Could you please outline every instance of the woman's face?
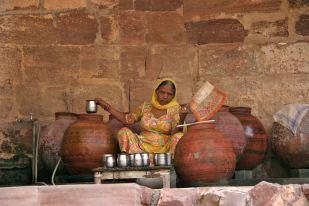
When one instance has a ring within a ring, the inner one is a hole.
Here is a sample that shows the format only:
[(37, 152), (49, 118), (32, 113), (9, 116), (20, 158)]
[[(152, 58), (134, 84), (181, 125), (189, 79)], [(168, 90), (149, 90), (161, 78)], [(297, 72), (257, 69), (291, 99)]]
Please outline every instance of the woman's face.
[(161, 86), (156, 90), (157, 98), (158, 102), (162, 105), (166, 105), (167, 104), (174, 98), (175, 92), (173, 88), (171, 87), (173, 86), (167, 85), (163, 85)]

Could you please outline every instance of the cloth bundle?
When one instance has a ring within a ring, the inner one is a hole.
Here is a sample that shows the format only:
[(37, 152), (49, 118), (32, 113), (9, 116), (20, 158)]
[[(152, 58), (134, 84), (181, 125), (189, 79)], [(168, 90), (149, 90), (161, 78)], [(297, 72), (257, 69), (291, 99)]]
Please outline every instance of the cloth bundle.
[(224, 93), (208, 82), (207, 82), (202, 85), (202, 86), (193, 97), (191, 101), (190, 102), (190, 108), (192, 112), (195, 117), (196, 121), (204, 121), (209, 119), (214, 116), (215, 113), (221, 108), (227, 97), (225, 93)]
[(285, 106), (273, 115), (273, 119), (277, 122), (284, 126), (293, 132), (294, 135), (296, 135), (298, 129), (302, 121), (302, 120), (309, 110), (309, 104), (289, 104)]

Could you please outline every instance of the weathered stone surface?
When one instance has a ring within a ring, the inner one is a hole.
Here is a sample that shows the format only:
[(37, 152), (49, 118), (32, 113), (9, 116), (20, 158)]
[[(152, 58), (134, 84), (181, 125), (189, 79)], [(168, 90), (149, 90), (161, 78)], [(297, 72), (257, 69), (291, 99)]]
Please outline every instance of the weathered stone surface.
[[(84, 83), (80, 83), (74, 90), (73, 111), (76, 113), (85, 113), (85, 103), (87, 99), (91, 99), (99, 97), (103, 98), (105, 100), (119, 110), (122, 111), (124, 106), (122, 102), (123, 97), (123, 93), (121, 87), (117, 85), (113, 84), (101, 83), (92, 84)], [(101, 114), (103, 109), (100, 109)]]
[(66, 102), (68, 97), (67, 98), (67, 93), (66, 88), (61, 86), (49, 87), (39, 87), (34, 89), (34, 87), (28, 87), (25, 85), (21, 85), (17, 87), (18, 90), (16, 94), (16, 99), (18, 112), (22, 115), (28, 116), (32, 112), (34, 116), (46, 118), (47, 117), (52, 117), (56, 111), (67, 111), (67, 108), (72, 108), (72, 102)]
[(185, 24), (187, 32), (187, 39), (188, 43), (195, 44), (219, 43), (224, 43), (243, 42), (248, 32), (244, 30), (244, 26), (236, 19), (213, 19), (213, 20), (194, 22), (189, 22)]
[(86, 7), (86, 1), (82, 0), (72, 0), (68, 1), (58, 0), (44, 0), (44, 8), (48, 9), (49, 10), (69, 9), (79, 8)]
[(147, 43), (162, 44), (184, 44), (185, 42), (185, 30), (182, 17), (179, 14), (175, 13), (167, 12), (169, 13), (163, 12), (155, 12), (157, 13), (152, 13), (147, 16), (148, 24), (148, 32), (146, 36)]
[(129, 107), (130, 111), (131, 111), (137, 107), (141, 104), (146, 101), (149, 102), (151, 99), (152, 94), (154, 85), (154, 80), (146, 79), (134, 79), (134, 80), (129, 83), (128, 82), (129, 92), (129, 97), (130, 103)]
[(59, 39), (59, 43), (62, 44), (70, 44), (77, 45), (92, 44), (94, 41), (96, 37), (96, 33), (98, 32), (98, 24), (94, 16), (94, 15), (78, 11), (74, 11), (72, 12), (64, 13), (60, 14), (58, 18), (57, 19), (57, 24)]
[(134, 6), (136, 11), (137, 10), (156, 11), (174, 11), (178, 9), (182, 6), (183, 2), (183, 0), (144, 0), (136, 0)]
[(126, 81), (133, 79), (146, 76), (145, 75), (145, 67), (147, 48), (142, 46), (126, 46), (128, 47), (123, 47), (121, 48), (120, 61), (121, 67), (120, 65), (120, 70), (119, 75), (120, 73), (120, 79)]
[(309, 15), (302, 15), (298, 18), (300, 19), (296, 22), (295, 27), (296, 33), (300, 35), (307, 36), (309, 35)]
[(56, 187), (40, 187), (36, 186), (22, 187), (18, 187), (0, 188), (0, 200), (3, 205), (11, 205), (18, 206), (27, 205), (36, 206), (40, 205), (53, 206), (65, 206), (74, 205), (78, 206), (87, 205), (97, 206), (102, 205), (110, 206), (117, 205), (150, 205), (152, 190), (148, 188), (139, 186), (135, 184), (106, 184), (102, 185), (86, 184), (81, 185), (59, 185)]
[(0, 188), (1, 192), (0, 191), (0, 196), (1, 204), (6, 205), (22, 206), (26, 205), (37, 206), (38, 194), (38, 187), (36, 186), (31, 186), (27, 187), (10, 187), (8, 188), (4, 187)]
[(162, 189), (159, 201), (157, 205), (160, 206), (177, 206), (188, 205), (193, 206), (196, 200), (197, 198), (198, 200), (198, 192), (197, 188), (180, 188), (178, 189)]
[(80, 67), (79, 58), (80, 53), (80, 49), (76, 47), (56, 46), (50, 46), (45, 47), (28, 47), (24, 48), (24, 64), (27, 84), (34, 85), (32, 84), (38, 83), (42, 85), (66, 85), (71, 84), (75, 82), (78, 76), (78, 71)]
[(305, 197), (303, 193), (300, 185), (285, 185), (281, 186), (277, 184), (273, 184), (265, 182), (261, 182), (252, 189), (249, 192), (249, 206), (275, 205), (291, 205), (304, 206), (308, 205), (308, 202)]
[(119, 10), (132, 10), (134, 8), (133, 3), (134, 5), (133, 0), (119, 0)]
[(57, 33), (56, 29), (53, 25), (52, 15), (12, 15), (8, 16), (0, 16), (0, 43), (17, 44), (23, 44), (21, 45), (30, 44), (55, 44), (57, 41)]
[(16, 0), (2, 0), (0, 4), (0, 11), (16, 10), (23, 9), (36, 9), (38, 8), (39, 0), (22, 0), (24, 1)]
[(309, 184), (304, 184), (302, 187), (303, 192), (305, 195), (308, 201), (309, 201)]
[(280, 110), (283, 106), (287, 104), (298, 103), (305, 103), (309, 101), (308, 89), (309, 87), (309, 74), (289, 75), (280, 75), (276, 74), (272, 75), (266, 76), (262, 78), (263, 84), (263, 94), (260, 106), (264, 109), (259, 112), (262, 116), (262, 121), (267, 124), (269, 129), (272, 126), (273, 120), (272, 118), (273, 114)]
[(14, 104), (13, 106), (13, 102), (12, 99), (6, 98), (0, 98), (0, 119), (2, 119), (7, 118), (10, 113), (12, 111)]
[(116, 46), (99, 46), (95, 47), (91, 46), (92, 47), (82, 47), (81, 52), (81, 64), (80, 77), (83, 78), (107, 78), (118, 79), (119, 75), (118, 76), (119, 66), (119, 48)]
[(119, 35), (120, 43), (125, 44), (143, 44), (145, 43), (146, 25), (147, 25), (146, 21), (145, 14), (140, 12), (124, 12), (119, 14)]
[(198, 73), (198, 51), (196, 47), (186, 46), (152, 46), (149, 51), (147, 57), (146, 67), (147, 77), (154, 79), (161, 77), (176, 77), (180, 79), (189, 79), (193, 80), (193, 78), (197, 77)]
[(161, 195), (157, 206), (175, 205), (184, 206), (184, 205), (188, 206), (192, 206), (194, 205), (198, 206), (207, 205), (216, 206), (220, 205), (224, 206), (233, 205), (246, 206), (246, 198), (247, 192), (249, 188), (224, 187), (217, 187), (219, 188), (213, 187), (215, 188), (193, 188), (161, 189)]
[(299, 8), (305, 6), (309, 6), (309, 1), (307, 0), (288, 0), (290, 7), (295, 8)]
[(286, 19), (276, 21), (274, 22), (263, 21), (255, 22), (252, 25), (250, 31), (250, 33), (255, 34), (260, 34), (264, 36), (265, 37), (287, 37), (289, 36), (288, 27), (288, 18), (284, 18)]
[(193, 1), (189, 0), (184, 0), (184, 16), (186, 20), (200, 19), (204, 19), (224, 13), (236, 13), (259, 12), (271, 12), (279, 10), (281, 4), (281, 0), (261, 0), (257, 1), (247, 0), (206, 0), (208, 1), (202, 0), (197, 0)]
[(90, 0), (90, 5), (91, 5), (98, 8), (103, 9), (111, 9), (118, 5), (120, 0)]
[(262, 182), (258, 184), (253, 188), (249, 192), (250, 201), (251, 205), (255, 205), (257, 206), (262, 205), (266, 205), (271, 203), (270, 201), (277, 192), (280, 191), (280, 185), (276, 184), (272, 184), (267, 182)]
[(106, 42), (111, 42), (115, 40), (116, 38), (116, 34), (115, 21), (113, 16), (102, 16), (101, 18), (100, 16), (101, 31), (101, 35), (102, 39)]
[(0, 47), (0, 97), (6, 97), (11, 96), (14, 88), (13, 88), (17, 81), (21, 80), (21, 60), (22, 56), (20, 50), (16, 48), (4, 47)]
[(309, 56), (308, 47), (309, 43), (305, 42), (300, 42), (298, 43), (292, 43), (285, 45), (281, 46), (275, 45), (270, 45), (264, 46), (260, 49), (264, 52), (264, 56), (261, 60), (261, 64), (264, 64), (265, 69), (265, 73), (280, 74), (289, 74), (293, 73), (295, 74), (304, 73), (309, 73)]
[(209, 75), (221, 76), (225, 77), (244, 76), (248, 76), (259, 75), (263, 72), (255, 60), (259, 57), (256, 47), (252, 45), (248, 45), (233, 43), (235, 44), (212, 44), (204, 46), (199, 47), (199, 74), (206, 77)]

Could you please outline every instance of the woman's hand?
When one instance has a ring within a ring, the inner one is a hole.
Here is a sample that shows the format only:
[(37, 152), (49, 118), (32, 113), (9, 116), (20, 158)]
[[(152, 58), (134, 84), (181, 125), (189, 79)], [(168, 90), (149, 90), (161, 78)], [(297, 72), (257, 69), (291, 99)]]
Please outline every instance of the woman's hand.
[(183, 104), (182, 106), (181, 104), (180, 113), (183, 114), (188, 114), (186, 113), (190, 112), (190, 108), (189, 104)]
[(105, 111), (109, 111), (110, 109), (110, 105), (105, 101), (101, 98), (95, 98), (95, 100), (96, 104), (102, 107)]

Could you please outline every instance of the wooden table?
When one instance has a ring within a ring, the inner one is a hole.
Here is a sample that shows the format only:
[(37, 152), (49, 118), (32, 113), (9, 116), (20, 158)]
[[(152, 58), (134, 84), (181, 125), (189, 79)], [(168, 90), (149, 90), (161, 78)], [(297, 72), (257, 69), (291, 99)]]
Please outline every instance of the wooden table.
[(118, 167), (114, 168), (106, 168), (102, 167), (96, 168), (92, 170), (94, 173), (94, 183), (97, 184), (101, 184), (103, 180), (112, 179), (125, 179), (150, 178), (161, 177), (163, 181), (163, 187), (166, 188), (170, 188), (170, 180), (171, 168), (174, 166), (151, 166), (149, 167), (130, 167), (122, 168)]

